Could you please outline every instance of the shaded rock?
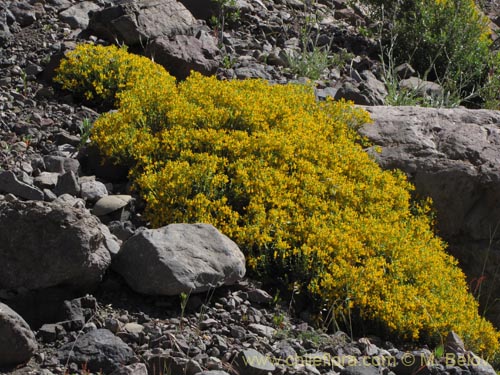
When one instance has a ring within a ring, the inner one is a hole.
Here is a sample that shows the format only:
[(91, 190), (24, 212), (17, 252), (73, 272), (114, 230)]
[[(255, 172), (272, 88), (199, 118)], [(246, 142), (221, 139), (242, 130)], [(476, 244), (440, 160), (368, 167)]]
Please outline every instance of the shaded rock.
[(500, 160), (500, 111), (456, 109), (441, 109), (414, 107), (382, 107), (365, 107), (375, 123), (363, 127), (360, 132), (376, 145), (381, 146), (381, 153), (373, 154), (378, 163), (385, 169), (400, 169), (405, 171), (415, 185), (420, 196), (431, 196), (437, 210), (437, 221), (441, 234), (447, 238), (464, 234), (473, 239), (490, 239), (491, 234), (490, 230), (500, 221), (500, 192), (497, 188), (500, 178), (500, 172), (497, 167)]
[(54, 192), (57, 196), (67, 194), (74, 196), (78, 196), (80, 193), (80, 186), (78, 180), (78, 178), (73, 171), (69, 171), (60, 176), (58, 180), (57, 184), (54, 190)]
[(72, 171), (73, 173), (78, 174), (80, 167), (80, 162), (76, 159), (60, 156), (50, 155), (46, 155), (48, 156), (44, 156), (43, 161), (45, 168), (46, 172), (51, 172), (63, 174), (63, 173)]
[(8, 306), (0, 302), (0, 367), (7, 367), (14, 366), (28, 362), (38, 348), (35, 336), (24, 319)]
[(88, 1), (82, 1), (70, 7), (63, 11), (59, 14), (59, 18), (64, 22), (68, 24), (72, 29), (84, 29), (88, 26), (89, 20), (89, 12), (99, 10), (100, 6), (92, 2)]
[(0, 243), (4, 244), (0, 249), (0, 263), (2, 267), (0, 274), (0, 288), (13, 289), (22, 287), (28, 289), (40, 289), (63, 284), (77, 288), (86, 288), (99, 282), (104, 272), (111, 262), (111, 257), (105, 243), (100, 221), (86, 210), (55, 202), (15, 202), (0, 202)]
[(469, 353), (466, 358), (467, 358), (467, 362), (465, 362), (469, 364), (468, 368), (471, 374), (472, 375), (495, 375), (496, 373), (495, 369), (486, 361), (473, 353)]
[(261, 336), (270, 338), (276, 333), (276, 329), (273, 328), (265, 325), (253, 323), (248, 325), (248, 329), (253, 332)]
[(249, 301), (254, 303), (261, 304), (268, 304), (272, 302), (273, 298), (270, 294), (263, 290), (259, 289), (252, 289), (246, 292)]
[(446, 353), (458, 354), (462, 354), (466, 352), (464, 343), (460, 337), (453, 331), (451, 331), (448, 335), (445, 342), (444, 348)]
[(419, 350), (421, 351), (405, 352), (400, 352), (395, 355), (396, 362), (396, 366), (390, 370), (399, 375), (412, 375), (418, 373), (424, 375), (430, 375), (429, 365), (432, 361), (432, 354), (427, 350)]
[(88, 370), (95, 372), (110, 373), (118, 369), (123, 365), (129, 364), (134, 357), (134, 353), (132, 349), (112, 333), (106, 329), (98, 329), (89, 332), (79, 337), (76, 341), (65, 344), (59, 351), (58, 356), (61, 361), (74, 362), (80, 366), (85, 365)]
[(21, 27), (25, 27), (30, 25), (35, 22), (40, 15), (43, 14), (43, 8), (40, 3), (36, 6), (32, 5), (28, 2), (20, 1), (15, 1), (10, 4), (9, 10), (10, 10)]
[(268, 358), (263, 355), (254, 349), (247, 349), (239, 352), (236, 356), (235, 360), (235, 364), (241, 375), (262, 375), (275, 371), (275, 367)]
[(193, 26), (197, 23), (195, 19), (189, 11), (179, 2), (175, 0), (166, 0), (162, 1), (150, 0), (129, 1), (129, 0), (93, 13), (90, 19), (89, 28), (92, 31), (98, 36), (111, 42), (119, 41), (129, 45), (135, 45), (144, 44), (159, 37), (167, 37), (180, 34), (184, 34)]
[(219, 285), (229, 285), (242, 278), (245, 273), (245, 258), (235, 243), (208, 224), (172, 224), (158, 229), (147, 229), (136, 234), (125, 242), (113, 263), (113, 268), (124, 277), (128, 284), (137, 292), (154, 295), (177, 295), (183, 292), (202, 292)]
[(146, 51), (147, 55), (154, 56), (155, 61), (163, 66), (173, 75), (179, 79), (184, 79), (189, 75), (191, 70), (197, 71), (205, 75), (214, 74), (219, 64), (218, 58), (219, 52), (215, 38), (206, 32), (201, 32), (198, 37), (183, 35), (176, 35), (170, 38), (164, 37), (159, 37), (149, 45)]
[(54, 342), (62, 337), (66, 332), (64, 328), (61, 324), (53, 323), (47, 323), (38, 329), (37, 335), (42, 341), (46, 343), (50, 343)]
[(6, 193), (10, 193), (16, 196), (24, 199), (33, 200), (43, 200), (44, 196), (43, 192), (37, 188), (36, 188), (18, 180), (15, 174), (11, 171), (4, 171), (0, 173), (0, 192)]

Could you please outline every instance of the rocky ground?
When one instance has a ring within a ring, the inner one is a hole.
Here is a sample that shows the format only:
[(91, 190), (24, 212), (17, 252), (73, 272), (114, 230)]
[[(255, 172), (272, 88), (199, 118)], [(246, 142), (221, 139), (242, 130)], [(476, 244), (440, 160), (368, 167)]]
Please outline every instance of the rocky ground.
[[(317, 97), (344, 97), (366, 105), (382, 104), (386, 90), (381, 81), (376, 41), (358, 33), (367, 22), (362, 8), (342, 0), (305, 5), (297, 0), (238, 2), (223, 16), (188, 0), (184, 2), (188, 10), (160, 22), (161, 13), (150, 0), (140, 9), (119, 8), (121, 13), (137, 15), (133, 27), (120, 27), (121, 18), (102, 10), (118, 1), (25, 0), (0, 3), (0, 193), (0, 259), (0, 326), (0, 365), (5, 373), (30, 374), (94, 373), (135, 374), (308, 374), (446, 374), (496, 374), (492, 368), (465, 350), (459, 338), (450, 334), (445, 350), (452, 355), (435, 361), (429, 348), (397, 346), (380, 337), (350, 337), (350, 332), (325, 333), (311, 328), (311, 319), (298, 319), (297, 305), (268, 294), (254, 280), (235, 281), (245, 270), (239, 259), (228, 260), (232, 274), (217, 272), (220, 283), (233, 284), (215, 289), (195, 279), (164, 293), (172, 296), (155, 297), (136, 292), (144, 286), (133, 282), (133, 267), (142, 271), (139, 260), (117, 261), (112, 270), (108, 269), (120, 246), (135, 233), (146, 236), (151, 233), (142, 230), (141, 203), (129, 190), (124, 171), (99, 164), (96, 153), (85, 149), (88, 127), (103, 109), (82, 105), (52, 84), (53, 70), (63, 53), (82, 40), (126, 42), (133, 49), (152, 56), (182, 79), (191, 68), (226, 79), (258, 77), (281, 83), (302, 79), (287, 57), (302, 53), (302, 29), (311, 25), (315, 45), (328, 45), (338, 58), (338, 65), (320, 71)], [(219, 245), (233, 246), (206, 228), (182, 228), (194, 236), (198, 229)], [(85, 258), (68, 260), (63, 250), (77, 241)], [(494, 0), (485, 4), (493, 22), (500, 22)], [(461, 365), (452, 360), (458, 355), (468, 355), (469, 363)], [(307, 24), (309, 14), (318, 15), (320, 26)], [(74, 292), (92, 288), (93, 296)], [(206, 23), (214, 14), (218, 20), (209, 27)], [(145, 14), (150, 24), (143, 22), (137, 14)], [(231, 20), (230, 13), (238, 11), (238, 18)], [(88, 12), (95, 11), (89, 26)]]

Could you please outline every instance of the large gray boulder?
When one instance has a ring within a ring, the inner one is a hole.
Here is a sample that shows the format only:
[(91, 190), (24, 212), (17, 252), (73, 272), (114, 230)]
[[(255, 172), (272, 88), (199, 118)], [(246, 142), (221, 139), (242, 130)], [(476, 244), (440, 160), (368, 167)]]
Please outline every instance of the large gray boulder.
[(197, 71), (205, 75), (209, 75), (215, 73), (219, 65), (218, 57), (220, 53), (218, 48), (216, 39), (210, 34), (201, 31), (197, 36), (181, 35), (176, 35), (170, 38), (162, 37), (158, 38), (147, 47), (146, 54), (153, 57), (156, 62), (163, 66), (172, 74), (180, 79), (184, 79), (189, 75), (191, 70)]
[(378, 163), (385, 169), (401, 169), (409, 176), (420, 196), (432, 196), (437, 210), (438, 226), (442, 236), (449, 238), (460, 235), (465, 235), (473, 239), (490, 239), (492, 231), (500, 220), (500, 190), (498, 186), (500, 179), (500, 111), (457, 109), (441, 109), (414, 107), (393, 107), (382, 106), (364, 108), (370, 113), (374, 123), (363, 127), (360, 132), (366, 136), (376, 145), (381, 146), (381, 153), (373, 153)]
[(86, 289), (98, 283), (111, 262), (110, 247), (115, 251), (118, 244), (114, 243), (108, 229), (94, 216), (88, 210), (59, 202), (40, 202), (30, 201), (24, 202), (16, 200), (11, 202), (0, 202), (0, 259), (0, 289), (20, 289), (35, 290), (62, 285), (78, 289)]
[(34, 334), (24, 319), (8, 306), (0, 302), (0, 368), (14, 366), (28, 362), (38, 348), (37, 342)]
[(185, 79), (192, 69), (206, 75), (213, 74), (219, 65), (219, 51), (217, 40), (209, 29), (200, 21), (196, 20), (184, 5), (176, 0), (143, 0), (135, 1), (125, 0), (116, 5), (94, 12), (91, 17), (88, 30), (112, 43), (118, 41), (130, 46), (134, 46), (136, 50), (152, 58), (156, 62), (163, 66), (178, 79)]
[(146, 45), (158, 37), (163, 36), (169, 37), (178, 34), (184, 34), (197, 24), (196, 20), (183, 4), (175, 0), (142, 0), (136, 1), (130, 0), (122, 1), (118, 4), (92, 13), (90, 18), (89, 29), (98, 36), (112, 42), (117, 40), (130, 46), (135, 45)]
[(118, 255), (113, 261), (113, 269), (124, 277), (128, 284), (137, 292), (152, 295), (178, 295), (182, 293), (193, 293), (206, 291), (212, 287), (231, 284), (242, 278), (245, 273), (245, 261), (244, 256), (236, 244), (212, 226), (207, 224), (172, 224), (161, 228), (141, 231), (130, 238), (124, 243)]
[(456, 256), (468, 277), (473, 293), (481, 294), (483, 307), (487, 309), (489, 318), (500, 328), (500, 303), (494, 302), (500, 295), (498, 267), (500, 267), (500, 254), (499, 250), (500, 228), (500, 111), (457, 109), (441, 109), (414, 107), (381, 107), (364, 107), (370, 113), (374, 123), (365, 125), (360, 131), (375, 145), (380, 146), (381, 152), (373, 152), (374, 158), (385, 169), (402, 169), (415, 186), (418, 197), (432, 197), (437, 214), (437, 233), (448, 242), (450, 252)]

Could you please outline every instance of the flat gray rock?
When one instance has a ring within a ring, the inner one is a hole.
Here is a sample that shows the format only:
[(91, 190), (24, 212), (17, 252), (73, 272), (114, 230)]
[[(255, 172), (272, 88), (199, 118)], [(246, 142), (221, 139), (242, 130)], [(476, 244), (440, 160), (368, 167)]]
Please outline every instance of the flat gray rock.
[(109, 214), (123, 208), (131, 201), (132, 197), (129, 195), (108, 195), (104, 196), (97, 201), (92, 211), (93, 214), (97, 216), (101, 216)]
[(43, 200), (44, 196), (43, 192), (39, 189), (35, 187), (29, 185), (24, 182), (18, 180), (15, 174), (11, 171), (4, 171), (0, 173), (0, 192), (5, 193), (10, 193), (16, 196), (24, 199), (33, 200)]

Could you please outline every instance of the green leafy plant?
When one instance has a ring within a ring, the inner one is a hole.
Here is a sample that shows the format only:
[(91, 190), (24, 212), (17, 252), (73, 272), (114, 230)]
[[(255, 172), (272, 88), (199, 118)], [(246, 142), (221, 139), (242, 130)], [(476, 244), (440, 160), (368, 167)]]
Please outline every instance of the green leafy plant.
[(79, 126), (80, 134), (81, 140), (80, 138), (79, 148), (83, 147), (84, 146), (89, 142), (92, 129), (93, 125), (92, 121), (88, 118), (84, 118)]
[(485, 83), (487, 79), (488, 63), (490, 59), (490, 49), (491, 41), (487, 18), (480, 12), (473, 0), (362, 0), (374, 8), (373, 14), (378, 21), (382, 23), (384, 32), (382, 42), (385, 47), (391, 46), (395, 64), (408, 62), (421, 76), (440, 83), (449, 94), (450, 98), (458, 97), (463, 102), (469, 102), (473, 99), (477, 100), (479, 90)]
[(189, 296), (190, 294), (183, 292), (179, 294), (180, 301), (181, 315), (180, 319), (179, 328), (181, 331), (183, 327), (183, 321), (187, 304), (189, 300)]
[(216, 5), (218, 14), (211, 17), (210, 19), (210, 23), (214, 30), (218, 38), (220, 45), (222, 45), (224, 32), (228, 23), (234, 23), (239, 20), (241, 15), (239, 10), (236, 6), (236, 0), (211, 0)]
[(300, 38), (300, 51), (295, 53), (288, 53), (287, 58), (290, 72), (300, 77), (305, 77), (314, 80), (319, 79), (326, 69), (343, 65), (354, 56), (343, 50), (333, 54), (332, 47), (333, 38), (328, 44), (320, 45), (319, 40), (320, 36), (318, 32), (319, 28), (320, 15), (318, 13), (308, 14), (301, 22), (299, 40)]

